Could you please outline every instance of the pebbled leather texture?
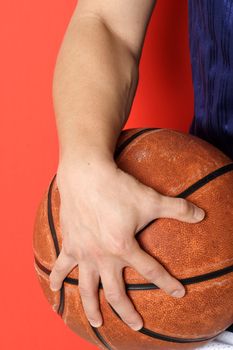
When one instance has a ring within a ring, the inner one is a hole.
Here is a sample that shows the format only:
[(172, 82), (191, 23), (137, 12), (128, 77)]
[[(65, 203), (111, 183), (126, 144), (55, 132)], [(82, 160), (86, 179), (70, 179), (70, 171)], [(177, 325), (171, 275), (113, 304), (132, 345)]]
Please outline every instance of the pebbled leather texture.
[[(62, 246), (62, 236), (59, 223), (60, 199), (55, 177), (39, 203), (33, 234), (33, 247), (35, 259), (46, 269), (43, 270), (35, 261), (35, 271), (46, 298), (54, 310), (59, 313), (68, 327), (78, 335), (103, 349), (122, 350), (151, 350), (194, 349), (207, 343), (223, 331), (233, 323), (233, 271), (218, 277), (192, 284), (186, 285), (186, 296), (180, 299), (172, 298), (160, 289), (146, 290), (128, 290), (127, 293), (144, 319), (144, 330), (136, 332), (130, 329), (113, 311), (105, 299), (103, 289), (99, 291), (101, 309), (105, 323), (95, 333), (87, 320), (83, 310), (77, 283), (78, 277), (78, 266), (73, 269), (67, 277), (74, 279), (65, 281), (63, 285), (63, 292), (52, 292), (49, 287), (49, 275), (57, 256), (54, 241), (55, 234), (59, 251)], [(229, 171), (205, 184), (186, 198), (206, 211), (206, 217), (202, 222), (195, 224), (186, 223), (173, 219), (159, 218), (141, 231), (137, 238), (141, 246), (151, 255), (160, 261), (172, 275), (179, 279), (193, 277), (222, 269), (233, 265), (233, 171)], [(120, 168), (136, 177), (145, 184), (166, 195), (176, 196), (197, 181), (214, 171), (232, 162), (223, 152), (207, 142), (195, 136), (168, 129), (150, 130), (133, 139), (119, 155), (116, 161)], [(127, 266), (124, 271), (125, 283), (149, 283), (133, 269)], [(131, 129), (123, 132), (118, 141), (118, 145), (141, 129)], [(194, 342), (199, 337), (207, 340)], [(159, 338), (170, 337), (169, 341)], [(181, 342), (171, 340), (179, 338)], [(184, 339), (193, 339), (190, 343)], [(99, 337), (103, 338), (106, 344), (101, 341)]]

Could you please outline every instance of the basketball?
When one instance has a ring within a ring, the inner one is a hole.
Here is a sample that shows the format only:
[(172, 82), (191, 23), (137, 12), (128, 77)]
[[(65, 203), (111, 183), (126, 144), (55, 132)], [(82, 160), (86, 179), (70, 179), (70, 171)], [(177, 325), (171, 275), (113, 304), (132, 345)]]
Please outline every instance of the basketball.
[(60, 198), (56, 182), (56, 174), (52, 179), (39, 204), (36, 215), (33, 234), (34, 267), (40, 285), (48, 302), (71, 330), (83, 338), (104, 350), (153, 350), (194, 349), (207, 343), (233, 324), (233, 161), (218, 149), (204, 140), (192, 135), (170, 129), (148, 128), (122, 130), (113, 156), (119, 168), (132, 175), (146, 185), (165, 195), (184, 198), (204, 209), (206, 216), (202, 221), (194, 224), (182, 222), (175, 219), (161, 218), (152, 221), (137, 234), (136, 238), (143, 249), (161, 263), (171, 275), (180, 280), (187, 292), (183, 298), (173, 298), (153, 284), (144, 279), (137, 271), (130, 267), (124, 268), (124, 276), (126, 291), (144, 321), (144, 327), (138, 331), (134, 331), (123, 322), (106, 300), (101, 282), (99, 288), (100, 307), (103, 318), (103, 325), (98, 328), (92, 327), (88, 321), (83, 309), (78, 287), (79, 277), (78, 265), (71, 271), (64, 281), (61, 290), (54, 292), (50, 289), (49, 275), (62, 247), (62, 235), (59, 223)]

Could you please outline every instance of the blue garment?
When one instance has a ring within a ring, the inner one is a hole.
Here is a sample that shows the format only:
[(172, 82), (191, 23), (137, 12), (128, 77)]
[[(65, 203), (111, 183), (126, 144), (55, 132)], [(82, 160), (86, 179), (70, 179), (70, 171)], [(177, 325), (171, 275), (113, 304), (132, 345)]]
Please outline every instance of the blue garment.
[[(189, 130), (190, 134), (198, 136), (213, 144), (233, 159), (233, 0), (188, 0), (188, 16), (190, 56), (192, 68), (192, 76), (194, 91), (194, 116)], [(233, 325), (226, 330), (233, 332)]]
[(194, 91), (194, 116), (190, 127), (189, 132), (206, 140), (220, 149), (231, 158), (233, 159), (233, 0), (188, 0), (188, 15), (190, 56), (192, 68), (192, 76)]

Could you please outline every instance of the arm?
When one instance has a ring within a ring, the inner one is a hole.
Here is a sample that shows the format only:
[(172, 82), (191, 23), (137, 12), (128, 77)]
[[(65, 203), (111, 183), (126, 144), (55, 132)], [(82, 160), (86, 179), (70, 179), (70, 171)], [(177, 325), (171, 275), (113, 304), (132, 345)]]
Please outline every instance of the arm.
[(120, 0), (116, 1), (96, 0), (79, 0), (62, 45), (56, 66), (54, 78), (54, 103), (60, 143), (60, 159), (57, 174), (57, 182), (61, 199), (60, 212), (60, 224), (63, 237), (62, 249), (50, 275), (51, 290), (59, 290), (65, 277), (78, 263), (79, 267), (79, 289), (84, 309), (90, 323), (96, 327), (101, 325), (102, 319), (99, 307), (98, 288), (100, 277), (106, 299), (121, 317), (132, 329), (139, 330), (144, 323), (125, 292), (122, 273), (125, 266), (130, 266), (136, 269), (144, 278), (160, 287), (167, 293), (176, 297), (183, 297), (185, 290), (181, 283), (168, 273), (162, 265), (140, 248), (134, 235), (152, 220), (159, 217), (168, 217), (192, 223), (200, 221), (203, 217), (203, 211), (199, 208), (183, 199), (167, 197), (144, 185), (132, 176), (120, 170), (112, 160), (116, 142), (129, 114), (138, 81), (138, 66), (146, 29), (155, 1), (149, 0)]
[(54, 103), (60, 146), (60, 161), (76, 160), (81, 156), (90, 158), (92, 153), (96, 161), (98, 156), (102, 158), (111, 159), (119, 135), (129, 115), (138, 80), (138, 68), (145, 32), (155, 1), (150, 0), (145, 1), (137, 0), (126, 1), (122, 0), (117, 2), (111, 1), (97, 0), (93, 1), (85, 0), (79, 0), (64, 38), (58, 57), (55, 69), (53, 87)]

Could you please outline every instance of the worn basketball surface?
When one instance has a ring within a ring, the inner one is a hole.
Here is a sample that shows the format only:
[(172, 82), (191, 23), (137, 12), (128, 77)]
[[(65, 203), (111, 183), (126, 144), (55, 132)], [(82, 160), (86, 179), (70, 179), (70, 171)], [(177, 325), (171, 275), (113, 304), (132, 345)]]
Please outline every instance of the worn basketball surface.
[(163, 218), (155, 220), (136, 235), (141, 246), (161, 263), (171, 274), (182, 282), (186, 289), (186, 295), (179, 299), (170, 296), (146, 280), (133, 269), (127, 266), (124, 271), (127, 293), (144, 320), (144, 328), (137, 332), (128, 327), (117, 315), (106, 301), (101, 284), (99, 290), (100, 304), (104, 322), (100, 328), (91, 327), (83, 310), (78, 287), (78, 265), (73, 269), (66, 278), (60, 291), (52, 292), (49, 286), (49, 275), (62, 246), (62, 237), (59, 222), (60, 199), (55, 175), (41, 200), (36, 217), (33, 236), (33, 247), (35, 259), (35, 268), (39, 282), (48, 301), (52, 307), (63, 319), (67, 326), (77, 334), (103, 349), (121, 350), (194, 349), (213, 339), (233, 323), (233, 165), (232, 160), (215, 147), (195, 136), (168, 129), (132, 129), (124, 130), (119, 137), (115, 155), (116, 162), (121, 169), (133, 175), (143, 183), (166, 195), (185, 198), (204, 209), (206, 214), (204, 220), (197, 224), (186, 223), (173, 219)]

